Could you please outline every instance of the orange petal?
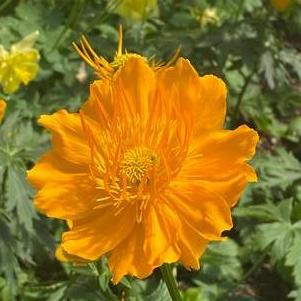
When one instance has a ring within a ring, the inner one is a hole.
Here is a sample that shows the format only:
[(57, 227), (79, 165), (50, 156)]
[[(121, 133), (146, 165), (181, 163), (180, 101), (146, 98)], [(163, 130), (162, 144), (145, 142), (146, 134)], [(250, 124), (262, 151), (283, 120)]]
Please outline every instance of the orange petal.
[(90, 85), (90, 93), (88, 101), (84, 104), (81, 110), (85, 116), (85, 118), (88, 118), (96, 124), (95, 127), (99, 127), (103, 129), (110, 128), (112, 121), (114, 109), (113, 106), (113, 102), (111, 92), (111, 86), (106, 82), (101, 80), (97, 80)]
[(163, 197), (166, 203), (177, 212), (180, 218), (206, 240), (219, 240), (223, 239), (221, 235), (223, 231), (231, 229), (232, 227), (231, 211), (229, 206), (222, 197), (215, 193), (208, 190), (201, 186), (195, 181), (187, 182), (189, 181), (177, 181), (175, 180), (170, 183), (170, 187), (165, 192)]
[(226, 110), (226, 86), (222, 80), (212, 75), (207, 75), (203, 77), (200, 77), (187, 59), (180, 58), (175, 66), (163, 70), (158, 76), (159, 87), (166, 99), (170, 99), (174, 102), (178, 102), (182, 108), (182, 112), (189, 112), (191, 115), (193, 120), (195, 134), (200, 130), (209, 129), (218, 129), (222, 128), (224, 122)]
[(109, 267), (113, 274), (112, 281), (115, 284), (121, 280), (123, 276), (128, 275), (136, 276), (141, 279), (145, 278), (150, 275), (155, 267), (148, 263), (148, 259), (143, 251), (144, 235), (143, 227), (138, 224), (133, 230), (127, 238), (113, 250), (109, 258)]
[(253, 130), (244, 125), (233, 131), (227, 130), (211, 131), (199, 136), (193, 143), (189, 153), (177, 178), (185, 181), (192, 182), (196, 181), (205, 188), (218, 193), (232, 206), (233, 206), (240, 196), (247, 183), (258, 180), (252, 167), (244, 162), (253, 157), (258, 139), (258, 134)]
[(144, 251), (149, 263), (155, 266), (155, 265), (159, 266), (165, 263), (170, 263), (175, 262), (179, 259), (180, 251), (177, 245), (177, 232), (176, 228), (174, 224), (173, 213), (163, 202), (158, 203), (150, 206), (148, 214), (145, 217), (145, 234)]
[[(144, 250), (148, 259), (155, 255), (159, 259), (154, 266), (160, 266), (164, 263), (171, 263), (179, 260), (184, 264), (187, 269), (199, 269), (199, 259), (205, 250), (209, 242), (201, 236), (197, 231), (188, 225), (182, 217), (179, 211), (173, 209), (164, 202), (158, 201), (156, 204), (157, 218), (160, 219), (164, 227), (163, 229), (153, 228), (153, 237), (145, 236)], [(145, 223), (146, 231), (149, 231), (150, 223), (157, 219), (153, 215), (152, 217), (152, 221), (147, 222), (147, 218)], [(169, 234), (167, 235), (161, 235), (157, 233), (162, 231)], [(149, 251), (148, 253), (145, 246), (149, 246)]]
[(201, 95), (197, 107), (197, 111), (195, 112), (196, 120), (196, 125), (198, 129), (218, 129), (222, 128), (224, 123), (226, 112), (226, 105), (227, 89), (225, 84), (223, 80), (213, 75), (206, 75), (201, 77), (200, 76), (201, 90)]
[(155, 73), (143, 58), (133, 57), (128, 59), (124, 66), (117, 71), (113, 79), (113, 90), (115, 102), (114, 106), (119, 109), (119, 113), (123, 118), (123, 120), (131, 123), (138, 118), (142, 123), (148, 118), (151, 104), (151, 96), (155, 88)]
[(198, 181), (198, 184), (205, 188), (218, 193), (227, 201), (230, 206), (234, 206), (248, 182), (253, 182), (257, 180), (256, 174), (252, 167), (244, 162), (254, 157), (256, 145), (258, 141), (258, 133), (244, 125), (233, 131), (225, 130), (205, 132), (196, 139), (193, 142), (188, 155), (178, 176), (179, 180), (190, 182), (193, 181)]
[(83, 129), (81, 122), (80, 115), (76, 113), (71, 114), (64, 110), (60, 110), (52, 115), (42, 115), (39, 120), (39, 124), (43, 125), (45, 128), (50, 129), (53, 135), (53, 139), (52, 139), (54, 151), (58, 156), (60, 156), (66, 160), (77, 165), (81, 165), (83, 169), (87, 170), (88, 166), (87, 163), (90, 157), (90, 151), (84, 134)]
[[(256, 179), (256, 175), (252, 168), (246, 164), (242, 166), (234, 168), (230, 171), (223, 177), (219, 180), (209, 181), (199, 181), (199, 184), (209, 190), (217, 193), (223, 197), (232, 208), (235, 205), (241, 196), (244, 190), (248, 183)], [(247, 168), (251, 169), (244, 172), (244, 167), (249, 167)]]
[(95, 209), (88, 215), (86, 217), (79, 220), (74, 220), (73, 223), (72, 230), (64, 233), (62, 240), (62, 247), (67, 253), (89, 260), (95, 260), (106, 253), (110, 251), (114, 248), (126, 238), (132, 230), (136, 222), (135, 210), (131, 208), (127, 208), (117, 215), (116, 215), (114, 210), (110, 207)]
[(4, 100), (0, 99), (0, 123), (1, 123), (5, 113), (6, 107), (6, 102)]
[(36, 207), (47, 215), (53, 217), (66, 219), (78, 217), (78, 218), (88, 210), (90, 209), (99, 193), (96, 189), (94, 183), (92, 183), (87, 172), (82, 172), (77, 170), (76, 166), (68, 162), (57, 156), (57, 153), (49, 152), (40, 159), (33, 169), (28, 172), (28, 179), (31, 183), (38, 191), (34, 200)]
[(113, 283), (118, 283), (124, 275), (130, 275), (135, 276), (142, 279), (150, 275), (155, 268), (165, 263), (170, 263), (175, 262), (180, 259), (188, 269), (199, 267), (199, 258), (206, 248), (207, 242), (200, 234), (186, 224), (179, 215), (177, 210), (174, 210), (164, 202), (161, 201), (150, 210), (149, 214), (145, 219), (145, 224), (137, 224), (131, 234), (119, 245), (113, 250), (109, 258), (109, 266), (113, 274)]
[(89, 262), (89, 261), (86, 260), (79, 257), (68, 254), (62, 247), (63, 246), (59, 245), (56, 250), (55, 254), (56, 258), (62, 262), (72, 262), (78, 264), (85, 264)]
[(209, 241), (205, 239), (194, 229), (189, 226), (186, 222), (182, 222), (182, 226), (179, 230), (179, 235), (178, 244), (181, 251), (181, 256), (180, 260), (183, 264), (188, 270), (192, 269), (196, 269), (196, 270), (200, 268), (199, 261), (200, 257), (202, 256), (206, 249)]

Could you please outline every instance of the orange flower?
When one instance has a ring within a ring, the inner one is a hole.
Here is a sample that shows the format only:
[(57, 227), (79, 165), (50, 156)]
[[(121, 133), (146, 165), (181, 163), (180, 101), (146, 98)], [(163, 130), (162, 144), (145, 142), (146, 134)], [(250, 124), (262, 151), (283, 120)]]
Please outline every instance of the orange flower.
[(41, 116), (39, 123), (51, 131), (53, 138), (53, 149), (44, 155), (27, 176), (37, 190), (35, 205), (48, 216), (68, 220), (71, 229), (64, 233), (58, 256), (63, 259), (75, 257), (93, 261), (106, 254), (113, 277), (113, 282), (117, 283), (125, 275), (133, 275), (139, 278), (147, 277), (157, 267), (165, 263), (180, 262), (188, 269), (198, 269), (200, 257), (211, 240), (222, 240), (222, 232), (232, 228), (231, 207), (235, 205), (247, 183), (256, 181), (256, 173), (246, 162), (253, 157), (258, 139), (257, 133), (244, 124), (233, 131), (223, 129), (226, 107), (226, 87), (222, 80), (212, 75), (200, 77), (187, 60), (180, 58), (174, 67), (164, 68), (155, 72), (142, 57), (132, 57), (114, 74), (110, 82), (98, 80), (91, 85), (89, 100), (84, 104), (79, 113), (69, 113), (63, 110), (53, 114)]
[(6, 102), (4, 100), (0, 99), (0, 123), (1, 123), (5, 113), (6, 107)]

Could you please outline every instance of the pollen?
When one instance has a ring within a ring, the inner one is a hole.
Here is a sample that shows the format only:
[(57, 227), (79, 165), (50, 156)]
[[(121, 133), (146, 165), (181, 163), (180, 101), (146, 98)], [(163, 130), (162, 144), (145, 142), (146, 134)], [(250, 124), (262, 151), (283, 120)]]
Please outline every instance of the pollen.
[(115, 55), (114, 59), (110, 64), (114, 69), (118, 69), (123, 66), (124, 66), (128, 59), (135, 57), (136, 58), (141, 58), (146, 60), (146, 59), (138, 54), (134, 53), (126, 53), (124, 54), (119, 54)]
[(129, 181), (133, 184), (139, 184), (143, 179), (148, 181), (150, 177), (150, 172), (155, 168), (159, 161), (159, 157), (154, 151), (147, 147), (136, 147), (129, 150), (124, 153), (123, 159), (121, 162), (120, 170), (122, 175), (125, 175)]

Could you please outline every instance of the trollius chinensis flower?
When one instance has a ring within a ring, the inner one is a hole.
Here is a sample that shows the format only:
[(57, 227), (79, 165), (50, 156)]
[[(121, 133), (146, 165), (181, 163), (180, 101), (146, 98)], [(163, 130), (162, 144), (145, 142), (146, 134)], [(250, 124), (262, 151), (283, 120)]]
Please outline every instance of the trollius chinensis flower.
[(253, 157), (258, 139), (257, 133), (244, 124), (233, 131), (223, 129), (226, 110), (226, 86), (222, 80), (212, 75), (199, 76), (188, 60), (180, 58), (175, 65), (155, 70), (144, 57), (131, 56), (110, 76), (110, 80), (97, 80), (91, 85), (89, 98), (77, 114), (62, 110), (50, 115), (42, 115), (38, 122), (52, 133), (52, 149), (42, 157), (28, 175), (29, 180), (37, 190), (35, 205), (42, 212), (51, 217), (67, 220), (70, 228), (63, 234), (58, 253), (61, 259), (94, 261), (103, 256), (107, 256), (113, 282), (117, 284), (124, 275), (132, 275), (142, 279), (149, 276), (155, 268), (165, 263), (180, 262), (188, 269), (199, 269), (199, 259), (210, 241), (223, 239), (222, 232), (232, 228), (231, 209), (236, 203), (248, 182), (256, 182), (256, 175), (252, 167), (245, 162)]

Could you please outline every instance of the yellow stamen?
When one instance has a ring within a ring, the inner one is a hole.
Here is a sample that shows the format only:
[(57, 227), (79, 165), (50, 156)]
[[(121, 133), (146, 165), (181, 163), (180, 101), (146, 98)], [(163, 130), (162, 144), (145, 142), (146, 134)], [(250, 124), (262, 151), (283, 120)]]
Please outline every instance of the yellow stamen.
[(157, 154), (152, 150), (146, 147), (137, 147), (126, 151), (121, 162), (121, 173), (133, 184), (139, 184), (143, 179), (148, 181), (149, 173), (157, 164), (159, 159)]
[(121, 67), (125, 65), (125, 64), (128, 60), (129, 59), (133, 57), (140, 58), (144, 58), (138, 54), (132, 53), (124, 53), (126, 54), (116, 55), (114, 58), (113, 62), (110, 63), (110, 64), (113, 68), (118, 70)]

